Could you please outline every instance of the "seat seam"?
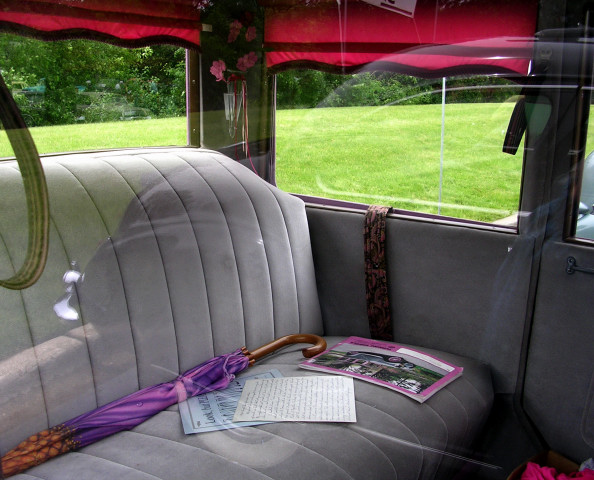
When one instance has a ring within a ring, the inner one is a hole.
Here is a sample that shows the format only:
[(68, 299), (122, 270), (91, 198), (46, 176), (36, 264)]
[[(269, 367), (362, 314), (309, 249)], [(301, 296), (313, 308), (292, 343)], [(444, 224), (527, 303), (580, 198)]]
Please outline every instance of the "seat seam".
[[(397, 474), (397, 471), (393, 463), (384, 451), (369, 439), (356, 430), (351, 428), (349, 424), (345, 427), (350, 431), (356, 435), (363, 441), (370, 446), (375, 449), (378, 453), (382, 455), (391, 466), (394, 473)], [(258, 429), (264, 431), (278, 438), (282, 438), (295, 444), (292, 440), (286, 438), (273, 432), (269, 432), (268, 430)], [(356, 400), (356, 403), (363, 403), (365, 406), (365, 403)], [(300, 445), (309, 450), (311, 449), (300, 444)], [(406, 425), (402, 425), (409, 430), (410, 430)], [(410, 433), (416, 437), (416, 435), (412, 432)], [(340, 466), (339, 469), (344, 470)], [(317, 451), (318, 455), (321, 455)], [(336, 463), (335, 461), (331, 463)], [(348, 475), (352, 478), (354, 477)]]
[[(99, 161), (113, 169), (113, 171), (117, 173), (126, 184), (143, 210), (150, 225), (153, 236), (154, 239), (161, 258), (161, 265), (163, 268), (163, 257), (159, 243), (156, 237), (153, 225), (144, 205), (128, 180), (113, 164), (106, 160), (107, 157), (102, 157)], [(122, 279), (122, 285), (126, 299), (126, 304), (128, 307), (128, 321), (130, 325), (130, 331), (132, 335), (132, 339), (134, 346), (134, 356), (136, 360), (136, 373), (138, 377), (138, 388), (140, 388), (140, 370), (138, 369), (139, 359), (137, 352), (136, 341), (134, 334), (134, 329), (132, 325), (132, 318), (130, 314), (128, 295), (125, 288), (126, 282), (125, 282), (116, 248), (110, 236), (109, 238), (112, 243), (113, 250), (118, 260), (118, 266), (120, 266), (120, 275)], [(163, 271), (165, 278), (165, 283), (167, 286), (167, 294), (171, 299), (169, 292), (169, 286), (167, 282), (167, 277)], [(179, 353), (177, 353), (178, 361), (177, 369), (179, 372)]]
[(218, 204), (221, 213), (225, 223), (231, 245), (232, 250), (235, 261), (235, 271), (237, 275), (237, 282), (239, 289), (239, 291), (242, 315), (242, 319), (241, 323), (243, 327), (243, 342), (245, 345), (246, 339), (246, 321), (244, 301), (243, 299), (244, 293), (244, 287), (242, 284), (241, 277), (237, 261), (235, 243), (231, 230), (227, 216), (224, 210), (219, 197), (212, 186), (206, 178), (200, 171), (198, 166), (185, 159), (181, 158), (198, 174), (212, 193)]
[[(47, 479), (45, 478), (47, 477), (43, 477), (35, 474), (36, 475), (29, 474), (31, 473), (21, 472), (19, 475), (24, 477), (35, 478), (43, 480)], [(0, 478), (2, 478), (1, 476)]]
[(468, 410), (466, 406), (459, 397), (449, 390), (445, 390), (460, 406), (461, 409), (465, 415), (466, 419), (466, 424), (464, 433), (463, 438), (466, 439), (469, 432), (470, 426), (470, 416), (468, 412)]
[[(274, 285), (272, 281), (270, 257), (267, 250), (267, 246), (266, 242), (263, 242), (264, 253), (267, 265), (267, 271), (270, 288), (271, 299), (273, 339), (277, 336), (276, 329), (277, 331), (274, 299)], [(264, 240), (264, 235), (261, 224), (261, 220), (253, 199), (245, 185), (241, 181), (227, 166), (220, 161), (219, 163), (236, 181), (243, 190), (250, 201), (250, 203), (256, 218), (261, 238)]]
[[(432, 405), (426, 404), (429, 409), (434, 412), (435, 416), (441, 421), (444, 428), (445, 438), (445, 442), (444, 451), (447, 451), (447, 447), (450, 446), (450, 435), (447, 423), (442, 416)], [(434, 476), (441, 466), (444, 458), (444, 456), (440, 455), (439, 459), (432, 474), (432, 478)]]
[[(160, 172), (164, 179), (170, 187), (171, 190), (179, 200), (180, 204), (183, 208), (189, 227), (192, 231), (199, 259), (202, 266), (202, 277), (204, 280), (204, 284), (207, 301), (207, 304), (210, 332), (211, 343), (214, 337), (212, 326), (211, 315), (211, 308), (208, 284), (206, 280), (203, 258), (195, 229), (193, 224), (186, 204), (177, 190), (173, 185), (165, 173), (160, 170), (155, 164), (148, 159), (145, 160), (151, 164), (154, 168)], [(183, 159), (176, 155), (176, 158), (183, 162)], [(175, 316), (172, 308), (172, 315), (175, 323)], [(181, 360), (178, 352), (178, 361), (181, 365)], [(179, 342), (177, 342), (177, 334), (176, 336), (176, 342), (179, 348)], [(187, 162), (183, 163), (188, 166)], [(212, 352), (214, 356), (214, 348)], [(170, 296), (170, 302), (171, 300), (171, 294)]]
[(111, 459), (99, 456), (78, 450), (79, 451), (74, 451), (68, 452), (68, 455), (78, 455), (90, 457), (95, 458), (100, 461), (119, 466), (127, 470), (140, 472), (155, 479), (162, 480), (162, 477), (157, 476), (153, 474), (121, 463), (116, 461), (111, 460)]
[[(269, 435), (283, 440), (291, 444), (310, 452), (314, 455), (327, 461), (334, 465), (341, 471), (345, 473), (350, 478), (354, 480), (354, 477), (347, 472), (335, 462), (327, 458), (320, 453), (302, 444), (296, 442), (288, 438), (266, 430), (259, 430), (265, 432)], [(200, 450), (213, 454), (228, 461), (231, 461), (225, 457), (218, 454), (197, 446), (162, 437), (148, 433), (131, 430), (129, 433), (139, 434), (168, 441)], [(242, 466), (261, 473), (261, 471), (245, 465), (241, 464)], [(170, 411), (166, 412), (178, 415), (177, 412)], [(269, 476), (263, 473), (264, 476)]]
[[(74, 177), (85, 191), (88, 197), (95, 207), (96, 210), (104, 225), (107, 236), (107, 240), (111, 246), (118, 269), (123, 296), (126, 306), (128, 324), (132, 341), (132, 345), (134, 352), (134, 358), (136, 359), (135, 366), (137, 381), (137, 390), (140, 386), (140, 377), (138, 367), (136, 341), (130, 318), (129, 299), (125, 283), (123, 279), (121, 264), (119, 256), (114, 244), (105, 218), (98, 206), (97, 203), (83, 182), (72, 170), (62, 163), (58, 163)], [(113, 167), (108, 163), (98, 159), (98, 161), (110, 166), (113, 170)]]
[[(99, 405), (97, 384), (96, 379), (96, 369), (94, 364), (93, 357), (90, 353), (87, 331), (87, 324), (84, 319), (83, 309), (79, 308), (78, 313), (80, 317), (80, 321), (83, 328), (85, 344), (90, 367), (95, 399), (95, 407)], [(69, 271), (72, 260), (68, 251), (66, 244), (58, 226), (58, 225), (50, 211), (50, 221), (53, 226), (60, 243), (68, 264), (65, 269)], [(75, 181), (79, 183), (89, 198), (88, 192), (80, 183), (70, 170), (63, 165), (58, 163), (55, 164), (71, 174)], [(74, 287), (78, 299), (78, 292), (75, 283)]]
[[(140, 432), (133, 429), (125, 431), (119, 433), (124, 435), (128, 434), (145, 436), (151, 438), (155, 438), (160, 440), (190, 448), (194, 450), (198, 450), (210, 455), (214, 456), (225, 461), (230, 462), (230, 460), (223, 456), (215, 452), (213, 452), (204, 448), (163, 437), (144, 432)], [(274, 480), (270, 476), (252, 467), (248, 466), (244, 464), (240, 464), (242, 468), (246, 468), (253, 471), (258, 473), (264, 477), (269, 478), (270, 480)], [(89, 454), (92, 456), (96, 456), (97, 455)], [(175, 412), (168, 412), (171, 413), (177, 413)], [(102, 456), (97, 458), (103, 458)]]
[[(39, 359), (37, 353), (37, 346), (35, 342), (33, 333), (30, 322), (30, 317), (28, 313), (27, 305), (24, 298), (22, 289), (18, 293), (23, 310), (24, 319), (29, 337), (32, 352), (35, 358), (35, 367), (43, 400), (45, 417), (46, 419), (46, 425), (49, 429), (50, 424), (46, 393), (45, 392), (44, 384), (41, 373)], [(0, 240), (6, 252), (6, 257), (9, 261), (14, 272), (16, 272), (8, 247), (1, 232), (0, 233)]]
[(298, 331), (301, 332), (302, 326), (302, 311), (301, 304), (299, 301), (300, 296), (299, 293), (299, 284), (296, 267), (295, 266), (294, 242), (290, 234), (287, 222), (287, 218), (284, 210), (280, 201), (277, 196), (276, 196), (271, 184), (265, 182), (265, 184), (271, 193), (273, 197), (276, 201), (280, 212), (283, 219), (283, 223), (287, 237), (290, 248), (291, 261), (292, 271), (294, 277), (294, 281), (297, 301), (298, 325)]
[[(173, 335), (176, 343), (177, 369), (179, 373), (181, 363), (179, 346), (178, 341), (177, 329), (175, 317), (172, 306), (172, 301), (170, 285), (163, 255), (161, 242), (156, 232), (153, 221), (142, 198), (142, 192), (138, 193), (135, 192), (130, 182), (117, 167), (117, 162), (112, 163), (106, 160), (103, 160), (118, 172), (118, 173), (127, 184), (135, 196), (141, 206), (150, 226), (151, 233), (155, 241), (161, 262), (161, 268), (167, 290), (167, 296), (169, 299), (169, 309), (172, 320)], [(136, 155), (135, 158), (140, 158), (146, 165), (150, 165), (151, 168), (161, 176), (164, 181), (166, 180), (162, 172), (158, 169), (150, 162), (140, 155)], [(168, 181), (167, 184), (171, 187)]]

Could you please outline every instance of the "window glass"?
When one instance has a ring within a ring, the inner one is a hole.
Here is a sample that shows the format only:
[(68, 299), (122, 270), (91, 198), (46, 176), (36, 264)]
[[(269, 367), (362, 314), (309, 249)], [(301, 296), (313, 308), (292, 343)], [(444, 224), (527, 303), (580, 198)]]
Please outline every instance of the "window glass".
[(520, 93), (519, 85), (499, 78), (478, 77), (425, 80), (393, 73), (377, 72), (340, 76), (310, 70), (302, 71), (292, 70), (277, 75), (276, 152), (276, 178), (278, 186), (291, 192), (368, 204), (388, 205), (400, 209), (466, 219), (515, 225), (519, 202), (522, 162), (521, 145), (516, 155), (503, 154), (502, 149), (511, 114)]
[(586, 157), (583, 163), (581, 186), (577, 220), (576, 227), (576, 237), (585, 239), (594, 240), (594, 136), (592, 124), (592, 111), (591, 109), (586, 145)]
[[(89, 40), (73, 40), (49, 42), (3, 34), (0, 38), (0, 70), (20, 109), (40, 152), (44, 153), (122, 147), (186, 144), (185, 95), (185, 49), (164, 45), (127, 49)], [(0, 156), (11, 156), (12, 152), (4, 134), (0, 135)]]

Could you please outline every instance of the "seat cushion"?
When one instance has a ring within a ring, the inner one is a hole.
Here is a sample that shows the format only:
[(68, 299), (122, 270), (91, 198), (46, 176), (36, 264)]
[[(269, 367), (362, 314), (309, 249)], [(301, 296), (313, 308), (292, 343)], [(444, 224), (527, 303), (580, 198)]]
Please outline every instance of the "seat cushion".
[[(80, 450), (52, 460), (13, 478), (75, 479), (194, 479), (269, 478), (293, 480), (297, 478), (348, 479), (414, 479), (447, 478), (461, 463), (450, 454), (473, 457), (467, 448), (469, 442), (479, 430), (490, 409), (493, 396), (488, 368), (472, 360), (431, 350), (422, 350), (464, 367), (463, 375), (422, 404), (391, 390), (355, 379), (357, 422), (353, 424), (286, 422), (205, 433), (185, 435), (177, 406), (172, 407), (128, 432), (122, 432)], [(277, 369), (285, 376), (304, 376), (318, 373), (297, 368), (302, 359), (300, 346), (290, 346), (262, 360), (241, 375)], [(330, 346), (344, 338), (330, 336), (327, 341)]]
[[(23, 292), (0, 290), (3, 323), (0, 342), (0, 454), (4, 454), (28, 436), (152, 384), (167, 381), (204, 360), (243, 346), (255, 348), (285, 334), (323, 332), (308, 225), (303, 202), (267, 183), (236, 162), (216, 152), (191, 148), (170, 148), (85, 153), (44, 159), (51, 209), (50, 248), (47, 267), (38, 283)], [(488, 369), (472, 360), (436, 353), (465, 368), (465, 374), (423, 404), (378, 386), (356, 381), (357, 424), (280, 423), (194, 435), (184, 435), (177, 406), (160, 413), (134, 430), (120, 433), (78, 451), (58, 457), (21, 474), (20, 478), (68, 479), (146, 478), (179, 479), (262, 478), (445, 478), (456, 461), (452, 454), (468, 456), (468, 447), (489, 412), (493, 396)], [(0, 274), (6, 278), (22, 261), (27, 243), (25, 204), (19, 172), (14, 162), (1, 162), (0, 171)], [(292, 346), (261, 361), (252, 371), (277, 369), (287, 376), (315, 374), (298, 368), (301, 347)], [(69, 268), (81, 274), (76, 282), (64, 274)], [(342, 338), (327, 338), (330, 346)], [(70, 321), (63, 312), (77, 313)]]
[[(30, 435), (144, 387), (163, 382), (209, 358), (246, 345), (262, 345), (280, 336), (300, 332), (323, 333), (304, 203), (264, 181), (241, 164), (217, 152), (192, 148), (150, 148), (51, 156), (42, 159), (50, 196), (50, 241), (47, 265), (39, 282), (23, 292), (1, 289), (2, 323), (0, 349), (0, 455)], [(27, 245), (26, 203), (16, 161), (0, 162), (0, 278), (8, 278), (22, 262)], [(66, 294), (68, 304), (79, 316), (73, 319), (60, 318), (54, 313)], [(81, 271), (78, 282), (64, 283), (63, 276), (70, 268)]]

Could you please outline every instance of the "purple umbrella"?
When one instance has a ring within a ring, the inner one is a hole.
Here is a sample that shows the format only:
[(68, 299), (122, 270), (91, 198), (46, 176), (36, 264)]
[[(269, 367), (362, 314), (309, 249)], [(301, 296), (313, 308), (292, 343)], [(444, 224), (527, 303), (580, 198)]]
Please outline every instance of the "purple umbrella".
[(185, 401), (187, 398), (212, 391), (226, 388), (238, 373), (250, 366), (258, 359), (274, 351), (283, 346), (295, 343), (314, 343), (313, 347), (303, 349), (303, 355), (309, 358), (325, 350), (326, 342), (319, 336), (307, 334), (297, 334), (282, 337), (251, 352), (244, 347), (231, 353), (215, 357), (187, 371), (172, 381), (148, 387), (126, 396), (51, 428), (40, 432), (31, 436), (1, 458), (0, 465), (0, 472), (6, 477), (19, 473), (63, 453), (81, 448), (120, 431), (129, 430), (173, 404)]

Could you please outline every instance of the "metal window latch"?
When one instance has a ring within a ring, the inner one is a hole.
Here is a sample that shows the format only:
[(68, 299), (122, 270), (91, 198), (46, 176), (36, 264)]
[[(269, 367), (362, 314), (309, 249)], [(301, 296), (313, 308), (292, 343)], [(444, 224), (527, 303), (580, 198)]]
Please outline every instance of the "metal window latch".
[(565, 270), (567, 274), (572, 274), (576, 272), (581, 272), (590, 274), (594, 274), (594, 268), (579, 267), (575, 258), (571, 256), (567, 258), (566, 268)]

